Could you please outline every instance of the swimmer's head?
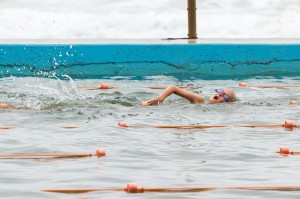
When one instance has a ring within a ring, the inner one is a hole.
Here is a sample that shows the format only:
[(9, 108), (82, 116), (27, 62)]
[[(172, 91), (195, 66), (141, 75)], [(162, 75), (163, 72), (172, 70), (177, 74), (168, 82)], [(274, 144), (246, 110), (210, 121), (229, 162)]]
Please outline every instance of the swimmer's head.
[(209, 100), (210, 103), (217, 103), (232, 102), (236, 101), (236, 99), (234, 91), (230, 89), (226, 88), (220, 89), (222, 88), (219, 88), (215, 89), (216, 94), (215, 92), (214, 96), (213, 94)]

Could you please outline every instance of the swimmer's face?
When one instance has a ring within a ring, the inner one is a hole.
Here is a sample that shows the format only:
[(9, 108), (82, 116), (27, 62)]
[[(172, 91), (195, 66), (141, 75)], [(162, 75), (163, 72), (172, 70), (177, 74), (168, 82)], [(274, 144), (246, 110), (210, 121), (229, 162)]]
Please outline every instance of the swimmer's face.
[(210, 99), (209, 100), (210, 103), (218, 103), (231, 102), (235, 101), (235, 96), (233, 91), (229, 89), (224, 88), (224, 89), (217, 88), (219, 89), (215, 89), (215, 91), (216, 93), (212, 95)]
[(225, 101), (225, 100), (222, 94), (220, 93), (216, 93), (210, 97), (209, 102), (212, 103), (224, 103)]

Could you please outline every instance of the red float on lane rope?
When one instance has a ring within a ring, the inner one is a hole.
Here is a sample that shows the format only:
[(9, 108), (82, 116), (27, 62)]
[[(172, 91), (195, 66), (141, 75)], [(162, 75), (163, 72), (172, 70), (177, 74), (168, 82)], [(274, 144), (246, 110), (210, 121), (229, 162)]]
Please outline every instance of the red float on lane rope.
[(108, 89), (110, 87), (106, 84), (101, 84), (99, 87), (99, 89)]
[(103, 149), (97, 149), (96, 152), (96, 154), (94, 154), (98, 157), (106, 156), (106, 151)]
[(1, 105), (0, 103), (0, 108), (5, 108), (6, 109), (10, 107), (6, 104), (2, 103)]
[(129, 183), (128, 182), (127, 187), (125, 190), (129, 193), (138, 193), (138, 189), (137, 184), (133, 183)]
[(127, 123), (125, 122), (120, 122), (119, 121), (118, 126), (123, 127), (128, 127)]
[(288, 120), (287, 121), (286, 120), (284, 124), (281, 125), (285, 128), (293, 129), (293, 128), (297, 126), (292, 122), (293, 121)]
[(16, 127), (10, 126), (0, 126), (0, 130), (7, 130), (15, 128)]
[(289, 148), (285, 147), (281, 147), (283, 148), (280, 148), (280, 150), (276, 152), (279, 153), (279, 154), (284, 156), (289, 155), (300, 155), (300, 152), (298, 152), (290, 151)]
[(240, 82), (239, 85), (241, 87), (246, 87), (248, 85), (244, 82)]

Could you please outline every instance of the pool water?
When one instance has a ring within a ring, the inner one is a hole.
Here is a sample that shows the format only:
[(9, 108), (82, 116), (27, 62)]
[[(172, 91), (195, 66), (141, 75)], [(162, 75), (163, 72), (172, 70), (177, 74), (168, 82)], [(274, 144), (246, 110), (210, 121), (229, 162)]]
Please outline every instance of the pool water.
[[(300, 191), (272, 191), (222, 190), (199, 192), (129, 194), (125, 192), (115, 192), (109, 191), (78, 194), (68, 194), (48, 193), (39, 191), (43, 189), (126, 187), (127, 183), (134, 182), (143, 187), (203, 187), (279, 185), (299, 185), (300, 174), (298, 170), (300, 163), (300, 156), (280, 156), (276, 152), (280, 147), (287, 146), (292, 150), (299, 151), (300, 130), (287, 131), (282, 128), (240, 128), (236, 125), (281, 124), (287, 119), (299, 123), (299, 105), (289, 105), (292, 100), (300, 101), (300, 89), (265, 89), (238, 87), (239, 82), (243, 81), (252, 86), (269, 85), (300, 85), (300, 77), (255, 77), (246, 79), (226, 80), (180, 80), (167, 76), (145, 77), (141, 81), (128, 77), (114, 77), (102, 79), (74, 80), (67, 76), (50, 78), (12, 77), (0, 79), (0, 102), (11, 106), (34, 107), (26, 109), (14, 110), (0, 109), (0, 126), (15, 126), (14, 130), (0, 130), (1, 145), (0, 143), (0, 154), (35, 153), (93, 153), (99, 148), (106, 149), (107, 156), (99, 158), (93, 157), (74, 159), (0, 159), (0, 193), (3, 198), (205, 198), (286, 198), (299, 198)], [(170, 96), (162, 105), (149, 107), (139, 106), (140, 102), (149, 100), (157, 96), (162, 91), (145, 88), (154, 85), (193, 85), (202, 87), (189, 90), (205, 96), (207, 100), (216, 87), (225, 86), (235, 89), (238, 102), (227, 104), (208, 104), (194, 105), (177, 96)], [(119, 121), (125, 121), (129, 125), (228, 125), (228, 128), (194, 129), (183, 129), (123, 128), (118, 126)], [(78, 86), (99, 86), (102, 82), (117, 88), (106, 90), (82, 90)], [(61, 126), (78, 126), (79, 128), (69, 129), (61, 128)]]

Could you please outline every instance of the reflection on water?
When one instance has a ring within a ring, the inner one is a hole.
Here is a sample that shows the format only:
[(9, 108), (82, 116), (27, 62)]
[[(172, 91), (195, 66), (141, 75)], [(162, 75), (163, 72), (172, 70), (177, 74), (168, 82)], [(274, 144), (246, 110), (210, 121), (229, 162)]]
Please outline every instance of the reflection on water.
[[(40, 189), (52, 188), (125, 187), (128, 182), (135, 182), (144, 187), (180, 187), (213, 186), (272, 185), (298, 185), (299, 176), (295, 170), (299, 168), (300, 161), (296, 156), (282, 157), (275, 153), (281, 146), (287, 146), (296, 151), (300, 150), (298, 146), (299, 130), (288, 132), (280, 128), (264, 128), (258, 129), (237, 128), (236, 125), (266, 124), (279, 124), (287, 120), (292, 120), (299, 124), (299, 105), (289, 105), (290, 100), (300, 101), (300, 89), (262, 89), (238, 87), (239, 80), (200, 80), (182, 81), (169, 77), (146, 77), (142, 80), (134, 80), (122, 77), (106, 79), (74, 80), (67, 76), (53, 78), (20, 78), (12, 77), (0, 79), (0, 103), (6, 103), (11, 106), (19, 106), (29, 108), (16, 110), (0, 109), (1, 120), (0, 126), (16, 126), (14, 129), (0, 131), (0, 150), (2, 154), (29, 153), (93, 153), (99, 148), (106, 148), (107, 156), (103, 158), (88, 158), (69, 160), (46, 161), (26, 160), (0, 160), (1, 194), (5, 197), (27, 197), (34, 198), (71, 197), (67, 195), (53, 194), (39, 192)], [(160, 94), (161, 90), (144, 88), (151, 85), (188, 85), (189, 83), (203, 87), (190, 90), (202, 94), (208, 99), (216, 87), (224, 86), (234, 88), (239, 100), (232, 104), (214, 104), (193, 105), (178, 96), (172, 96), (159, 106), (147, 107), (139, 106), (140, 102), (149, 100)], [(246, 193), (242, 191), (211, 191), (213, 192), (155, 194), (149, 193), (136, 197), (161, 198), (193, 198), (197, 197), (214, 198), (239, 198)], [(196, 129), (130, 129), (118, 127), (118, 121), (125, 121), (130, 125), (228, 125), (228, 128)], [(300, 85), (299, 79), (293, 78), (254, 78), (244, 80), (249, 85)], [(248, 191), (246, 196), (264, 198), (297, 198), (299, 192), (282, 192)], [(104, 193), (83, 194), (83, 197), (103, 197), (114, 198), (131, 196), (121, 192), (106, 192)], [(105, 83), (117, 88), (105, 90), (90, 90), (78, 89), (79, 86), (96, 86)], [(67, 125), (80, 127), (73, 129), (60, 128)]]

